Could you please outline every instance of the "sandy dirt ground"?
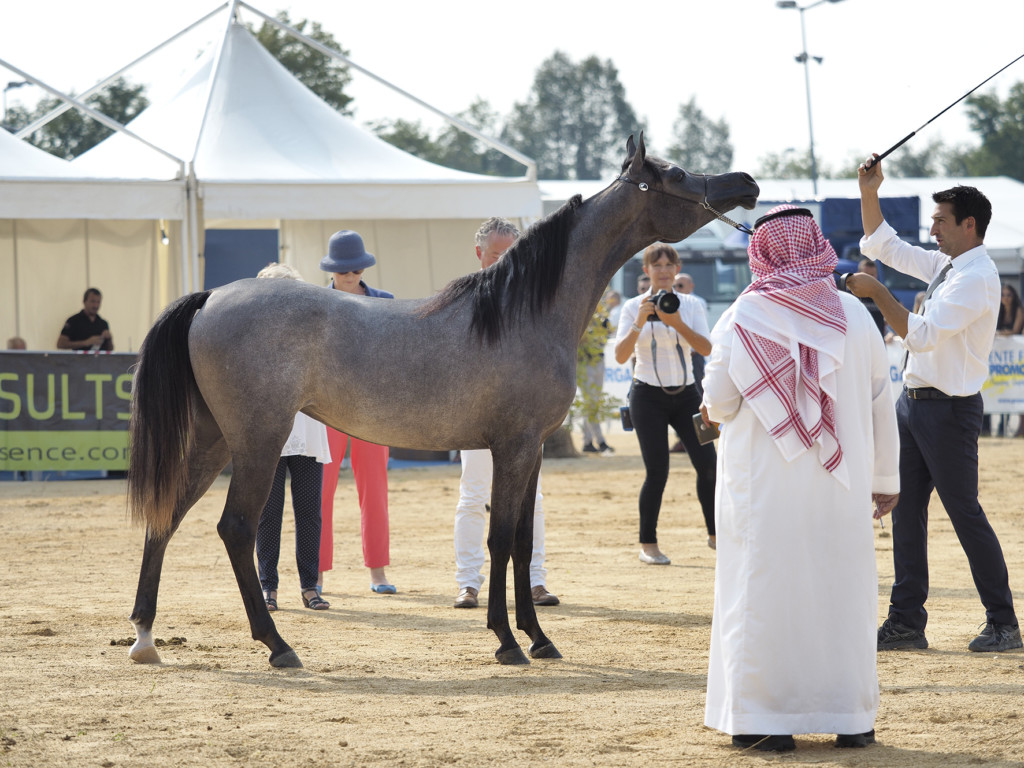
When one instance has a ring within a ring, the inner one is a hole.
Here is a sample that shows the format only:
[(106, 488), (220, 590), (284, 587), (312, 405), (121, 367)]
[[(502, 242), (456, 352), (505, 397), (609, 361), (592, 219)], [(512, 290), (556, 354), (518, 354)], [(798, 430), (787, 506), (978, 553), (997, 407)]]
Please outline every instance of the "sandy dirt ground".
[[(565, 658), (506, 668), (493, 660), (498, 641), (485, 626), (485, 610), (454, 610), (452, 526), (459, 476), (458, 465), (397, 470), (391, 474), (391, 579), (400, 589), (396, 596), (373, 595), (361, 560), (354, 486), (347, 472), (339, 485), (336, 520), (337, 566), (326, 582), (332, 610), (318, 613), (302, 608), (293, 558), (283, 558), (277, 627), (306, 665), (299, 670), (274, 670), (263, 645), (252, 641), (237, 588), (215, 526), (225, 500), (228, 478), (222, 478), (190, 513), (167, 551), (154, 634), (163, 645), (161, 665), (134, 665), (120, 642), (135, 637), (130, 622), (144, 533), (127, 523), (122, 482), (0, 483), (0, 766), (482, 766), (495, 765), (622, 766), (786, 763), (825, 766), (1024, 766), (1024, 653), (970, 654), (965, 648), (985, 616), (951, 526), (935, 500), (931, 528), (930, 649), (880, 655), (879, 744), (864, 750), (835, 750), (828, 735), (797, 737), (798, 751), (780, 757), (738, 752), (723, 735), (702, 726), (716, 553), (706, 546), (689, 462), (676, 454), (659, 529), (661, 546), (674, 560), (670, 567), (645, 566), (636, 559), (636, 495), (643, 471), (633, 435), (612, 435), (615, 456), (547, 461), (543, 477), (548, 530), (548, 585), (564, 602), (539, 610), (542, 625)], [(982, 439), (982, 501), (1002, 543), (1019, 603), (1024, 602), (1024, 440)], [(878, 529), (879, 614), (885, 611), (892, 574), (890, 537)]]

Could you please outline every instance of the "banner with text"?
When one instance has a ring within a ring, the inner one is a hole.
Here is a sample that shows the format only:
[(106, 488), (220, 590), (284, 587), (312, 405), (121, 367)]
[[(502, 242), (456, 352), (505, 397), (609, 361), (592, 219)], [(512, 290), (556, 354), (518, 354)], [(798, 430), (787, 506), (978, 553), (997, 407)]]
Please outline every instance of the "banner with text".
[(63, 470), (127, 470), (128, 436), (132, 375), (129, 369), (136, 362), (135, 354), (51, 353), (0, 352), (0, 471)]
[[(1024, 337), (1017, 335), (996, 337), (989, 358), (989, 375), (981, 390), (985, 413), (995, 414), (1008, 413), (1024, 413)], [(900, 343), (895, 341), (886, 344), (890, 366), (890, 377), (894, 401), (900, 396), (904, 385), (901, 367), (903, 348)]]

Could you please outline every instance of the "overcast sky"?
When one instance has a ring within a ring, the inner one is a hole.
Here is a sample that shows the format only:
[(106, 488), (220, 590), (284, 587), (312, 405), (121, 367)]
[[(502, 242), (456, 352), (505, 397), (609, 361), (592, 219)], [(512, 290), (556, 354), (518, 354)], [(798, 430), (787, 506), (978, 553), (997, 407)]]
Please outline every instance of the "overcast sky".
[[(293, 19), (320, 21), (357, 63), (442, 110), (455, 114), (481, 96), (503, 115), (528, 96), (536, 68), (557, 49), (577, 61), (592, 54), (615, 63), (628, 98), (655, 147), (668, 146), (679, 106), (693, 97), (710, 118), (725, 118), (730, 126), (735, 169), (753, 171), (764, 154), (808, 147), (808, 117), (803, 67), (793, 59), (802, 50), (800, 12), (777, 8), (775, 0), (651, 0), (635, 3), (543, 1), (351, 2), (345, 0), (253, 0), (252, 5), (271, 15), (286, 9)], [(893, 144), (1024, 51), (1024, 3), (1014, 0), (845, 0), (820, 4), (804, 13), (808, 53), (825, 61), (809, 65), (816, 152), (820, 164), (836, 166)], [(5, 2), (0, 6), (0, 58), (62, 90), (81, 92), (219, 6), (215, 0), (51, 0), (45, 3)], [(198, 52), (223, 32), (226, 17), (223, 13), (128, 75), (148, 85), (154, 99), (187, 68)], [(350, 89), (358, 122), (399, 117), (433, 123), (430, 114), (356, 72)], [(917, 151), (931, 138), (953, 143), (973, 142), (962, 103), (927, 127), (910, 145)], [(1024, 59), (984, 87), (1005, 96), (1010, 84), (1024, 79)], [(8, 91), (8, 104), (32, 105), (41, 91), (34, 86)], [(259, 23), (258, 17), (243, 9), (243, 20)], [(2, 70), (3, 83), (20, 78)]]

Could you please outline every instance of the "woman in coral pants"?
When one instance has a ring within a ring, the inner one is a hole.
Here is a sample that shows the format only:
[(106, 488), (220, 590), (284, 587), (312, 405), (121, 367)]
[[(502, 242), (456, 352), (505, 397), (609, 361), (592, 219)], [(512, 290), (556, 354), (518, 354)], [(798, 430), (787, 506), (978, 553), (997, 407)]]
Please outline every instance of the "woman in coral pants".
[[(387, 477), (388, 448), (354, 438), (332, 429), (327, 429), (332, 462), (324, 465), (321, 511), (321, 531), (318, 588), (322, 590), (324, 572), (333, 569), (333, 505), (341, 461), (351, 440), (351, 462), (359, 499), (364, 563), (370, 570), (371, 590), (380, 594), (395, 594), (396, 588), (387, 581), (384, 569), (389, 563), (388, 489)], [(320, 270), (333, 274), (329, 288), (360, 296), (394, 299), (392, 293), (368, 287), (361, 277), (363, 271), (376, 263), (375, 257), (365, 251), (362, 238), (355, 231), (341, 230), (330, 237), (327, 255), (320, 262)]]

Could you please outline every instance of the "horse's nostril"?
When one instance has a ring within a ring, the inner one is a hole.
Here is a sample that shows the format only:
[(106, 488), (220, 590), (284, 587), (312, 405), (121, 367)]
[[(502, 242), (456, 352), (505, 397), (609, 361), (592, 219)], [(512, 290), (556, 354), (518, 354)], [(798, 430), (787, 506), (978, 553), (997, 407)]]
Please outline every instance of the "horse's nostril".
[(744, 172), (741, 174), (745, 181), (749, 182), (754, 183), (754, 179), (751, 175)]

